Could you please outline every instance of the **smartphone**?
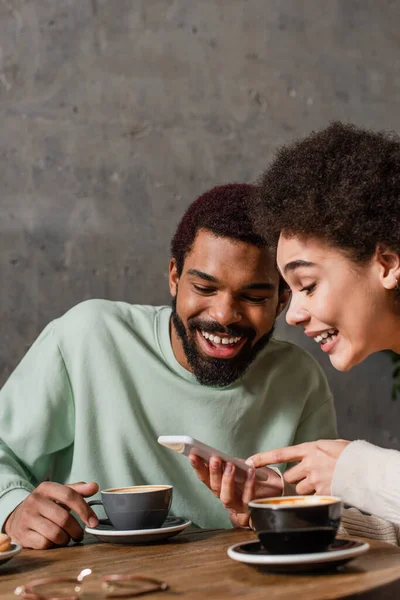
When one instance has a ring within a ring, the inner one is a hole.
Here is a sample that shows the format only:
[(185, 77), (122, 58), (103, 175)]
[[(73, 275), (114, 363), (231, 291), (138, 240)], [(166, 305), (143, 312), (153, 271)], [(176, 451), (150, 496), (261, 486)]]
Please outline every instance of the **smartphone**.
[[(239, 483), (245, 480), (247, 473), (251, 468), (245, 462), (245, 460), (232, 457), (225, 453), (203, 443), (189, 436), (183, 435), (178, 436), (162, 436), (158, 437), (158, 443), (174, 451), (187, 456), (192, 453), (202, 458), (205, 463), (209, 464), (209, 459), (213, 456), (218, 457), (224, 462), (230, 462), (236, 466), (235, 478)], [(256, 471), (256, 478), (261, 481), (266, 481), (269, 477), (268, 468), (258, 468)]]

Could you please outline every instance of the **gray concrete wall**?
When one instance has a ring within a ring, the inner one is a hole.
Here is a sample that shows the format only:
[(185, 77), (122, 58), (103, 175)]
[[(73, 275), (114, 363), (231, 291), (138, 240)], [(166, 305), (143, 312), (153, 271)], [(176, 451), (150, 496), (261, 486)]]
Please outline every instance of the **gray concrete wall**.
[[(400, 88), (400, 3), (387, 0), (180, 0), (0, 0), (0, 154), (1, 174), (0, 213), (0, 378), (3, 382), (46, 323), (83, 299), (96, 296), (142, 303), (168, 303), (167, 276), (169, 241), (183, 209), (200, 193), (218, 182), (251, 181), (266, 167), (276, 146), (339, 118), (365, 126), (400, 130), (399, 96)], [(400, 404), (390, 400), (390, 364), (387, 356), (379, 354), (348, 374), (338, 374), (324, 361), (337, 401), (340, 429), (344, 437), (365, 437), (382, 444), (400, 448), (399, 420)], [(280, 322), (280, 334), (305, 345), (304, 336)], [(322, 363), (322, 354), (311, 346)]]

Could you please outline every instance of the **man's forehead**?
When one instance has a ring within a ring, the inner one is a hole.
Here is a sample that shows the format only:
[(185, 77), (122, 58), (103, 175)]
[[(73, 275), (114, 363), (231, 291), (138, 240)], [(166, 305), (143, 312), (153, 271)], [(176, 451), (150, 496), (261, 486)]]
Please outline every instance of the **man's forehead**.
[(228, 276), (242, 279), (246, 283), (275, 281), (278, 276), (274, 253), (266, 248), (259, 248), (252, 244), (229, 238), (219, 238), (210, 235), (198, 238), (191, 251), (186, 257), (183, 269), (186, 274), (194, 276), (200, 272), (216, 279)]
[(253, 243), (225, 236), (220, 236), (206, 230), (200, 230), (197, 235), (190, 251), (187, 256), (193, 255), (202, 256), (213, 255), (217, 249), (221, 255), (240, 254), (267, 257), (271, 257), (275, 261), (275, 251), (266, 247), (259, 247)]

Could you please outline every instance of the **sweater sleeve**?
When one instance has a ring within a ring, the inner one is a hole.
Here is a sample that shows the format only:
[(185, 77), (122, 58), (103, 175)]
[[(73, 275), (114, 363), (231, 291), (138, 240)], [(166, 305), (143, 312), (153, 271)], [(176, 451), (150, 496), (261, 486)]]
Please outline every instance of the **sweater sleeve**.
[(358, 440), (350, 443), (344, 450), (337, 461), (332, 483), (332, 493), (342, 498), (344, 502), (361, 510), (396, 524), (400, 524), (400, 452), (394, 450), (384, 449), (373, 445), (365, 441)]
[(73, 444), (74, 428), (74, 408), (72, 392), (62, 356), (57, 342), (53, 324), (50, 324), (41, 334), (12, 374), (0, 392), (0, 532), (7, 517), (29, 494), (41, 481), (51, 477), (52, 466), (58, 452)]
[(361, 537), (383, 541), (395, 545), (399, 545), (400, 537), (400, 526), (373, 515), (364, 514), (352, 506), (351, 508), (344, 509), (339, 530), (339, 534)]

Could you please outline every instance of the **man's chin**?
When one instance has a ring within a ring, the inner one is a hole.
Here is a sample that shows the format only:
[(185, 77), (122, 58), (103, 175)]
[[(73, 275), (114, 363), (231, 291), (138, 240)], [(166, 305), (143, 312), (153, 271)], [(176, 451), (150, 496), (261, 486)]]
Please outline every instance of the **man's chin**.
[(228, 359), (210, 359), (213, 361), (217, 361), (217, 363), (210, 364), (208, 361), (203, 364), (199, 361), (191, 365), (192, 371), (199, 383), (203, 385), (214, 387), (226, 387), (232, 384), (236, 381), (241, 378), (247, 368), (247, 366), (240, 369), (232, 369)]
[(246, 338), (242, 347), (231, 357), (226, 357), (216, 356), (208, 350), (203, 349), (203, 341), (198, 339), (199, 332), (197, 328), (188, 332), (182, 321), (177, 313), (173, 303), (172, 320), (175, 331), (181, 342), (190, 369), (200, 384), (215, 387), (227, 387), (242, 377), (248, 368), (262, 349), (267, 345), (273, 333), (273, 328), (266, 334), (253, 344), (249, 338)]
[(255, 356), (244, 349), (241, 350), (231, 358), (228, 358), (211, 355), (203, 351), (194, 340), (190, 352), (186, 352), (187, 359), (193, 373), (200, 384), (215, 387), (226, 387), (232, 384), (241, 378), (254, 360)]

